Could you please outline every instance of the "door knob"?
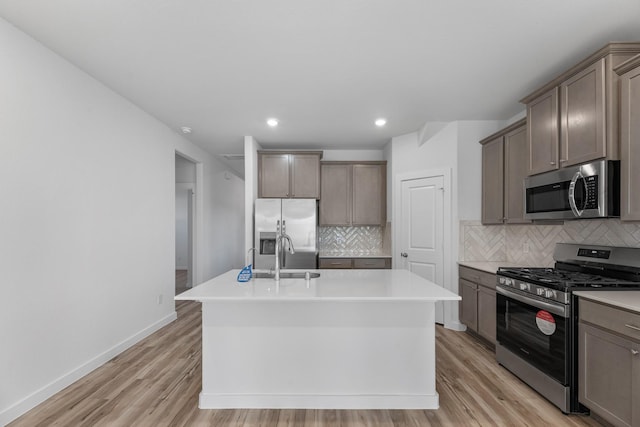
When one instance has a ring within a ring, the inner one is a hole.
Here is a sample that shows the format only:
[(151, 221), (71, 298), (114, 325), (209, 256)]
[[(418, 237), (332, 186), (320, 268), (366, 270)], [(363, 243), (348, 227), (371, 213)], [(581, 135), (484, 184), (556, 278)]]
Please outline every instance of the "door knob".
[(406, 258), (407, 256), (408, 258), (408, 254), (405, 252), (401, 252), (400, 256), (401, 254), (401, 256)]

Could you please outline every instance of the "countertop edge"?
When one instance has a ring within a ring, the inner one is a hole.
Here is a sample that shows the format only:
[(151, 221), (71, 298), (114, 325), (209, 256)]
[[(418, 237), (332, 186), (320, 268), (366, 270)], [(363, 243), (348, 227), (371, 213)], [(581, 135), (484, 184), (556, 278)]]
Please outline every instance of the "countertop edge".
[(593, 301), (602, 303), (637, 313), (640, 313), (640, 290), (621, 290), (619, 291), (576, 291), (572, 293), (580, 298), (584, 298)]

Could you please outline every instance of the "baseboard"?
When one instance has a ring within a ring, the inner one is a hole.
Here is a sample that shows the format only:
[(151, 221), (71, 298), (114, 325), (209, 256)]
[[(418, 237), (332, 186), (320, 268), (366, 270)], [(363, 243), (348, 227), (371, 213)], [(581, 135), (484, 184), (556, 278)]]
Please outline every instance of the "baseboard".
[(437, 392), (431, 395), (323, 395), (309, 394), (305, 395), (297, 394), (290, 395), (282, 394), (221, 394), (201, 392), (199, 398), (199, 409), (206, 409), (250, 408), (255, 409), (354, 409), (439, 409), (439, 396)]
[(46, 385), (9, 407), (0, 411), (0, 426), (4, 426), (22, 415), (60, 391), (67, 387), (92, 371), (99, 367), (153, 333), (177, 319), (177, 314), (175, 311), (130, 337), (90, 360)]
[(467, 327), (463, 324), (458, 321), (453, 321), (449, 322), (446, 322), (444, 326), (447, 330), (448, 329), (456, 331), (466, 331)]

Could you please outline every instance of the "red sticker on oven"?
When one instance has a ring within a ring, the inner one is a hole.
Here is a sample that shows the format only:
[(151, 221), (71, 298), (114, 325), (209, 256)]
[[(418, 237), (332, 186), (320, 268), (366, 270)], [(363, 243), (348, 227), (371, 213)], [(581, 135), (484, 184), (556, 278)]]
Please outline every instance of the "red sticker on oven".
[(536, 315), (536, 323), (541, 332), (547, 335), (552, 335), (556, 330), (556, 323), (554, 318), (552, 314), (544, 310), (540, 310)]

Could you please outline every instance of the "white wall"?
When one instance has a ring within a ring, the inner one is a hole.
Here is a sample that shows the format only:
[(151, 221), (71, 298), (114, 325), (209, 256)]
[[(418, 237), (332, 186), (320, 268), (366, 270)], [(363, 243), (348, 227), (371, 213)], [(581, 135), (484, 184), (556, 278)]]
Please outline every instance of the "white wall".
[[(460, 121), (449, 123), (420, 146), (417, 132), (399, 136), (392, 139), (389, 151), (385, 156), (390, 159), (392, 184), (389, 189), (394, 190), (397, 175), (410, 172), (446, 169), (451, 170), (451, 213), (452, 217), (450, 265), (444, 267), (449, 269), (450, 282), (445, 284), (445, 288), (458, 293), (458, 283), (457, 264), (459, 248), (459, 217), (479, 217), (481, 202), (480, 196), (481, 180), (481, 147), (478, 141), (501, 128), (505, 122), (499, 121)], [(461, 326), (458, 319), (458, 304), (445, 304), (445, 325), (457, 329)], [(389, 201), (395, 200), (395, 196), (391, 193)]]
[(4, 295), (0, 300), (0, 426), (8, 422), (158, 328), (175, 318), (174, 302), (174, 166), (176, 149), (198, 162), (203, 185), (201, 219), (203, 232), (202, 275), (210, 276), (225, 269), (237, 252), (221, 260), (216, 257), (229, 241), (211, 238), (224, 227), (228, 236), (233, 228), (242, 230), (243, 221), (228, 221), (222, 215), (237, 211), (238, 197), (229, 198), (230, 191), (243, 192), (241, 183), (218, 179), (224, 167), (193, 144), (7, 23), (0, 19), (0, 94), (0, 142), (0, 199), (4, 202), (0, 214), (0, 257)]
[(458, 171), (457, 178), (459, 183), (458, 188), (458, 220), (479, 220), (481, 216), (482, 147), (479, 141), (503, 128), (505, 122), (497, 121), (458, 121), (457, 162)]
[(253, 237), (254, 205), (254, 201), (257, 197), (258, 193), (258, 150), (262, 149), (258, 142), (251, 136), (245, 136), (244, 146), (245, 164), (245, 226), (244, 239), (245, 245), (244, 251), (247, 263), (250, 256), (246, 253), (254, 246)]

